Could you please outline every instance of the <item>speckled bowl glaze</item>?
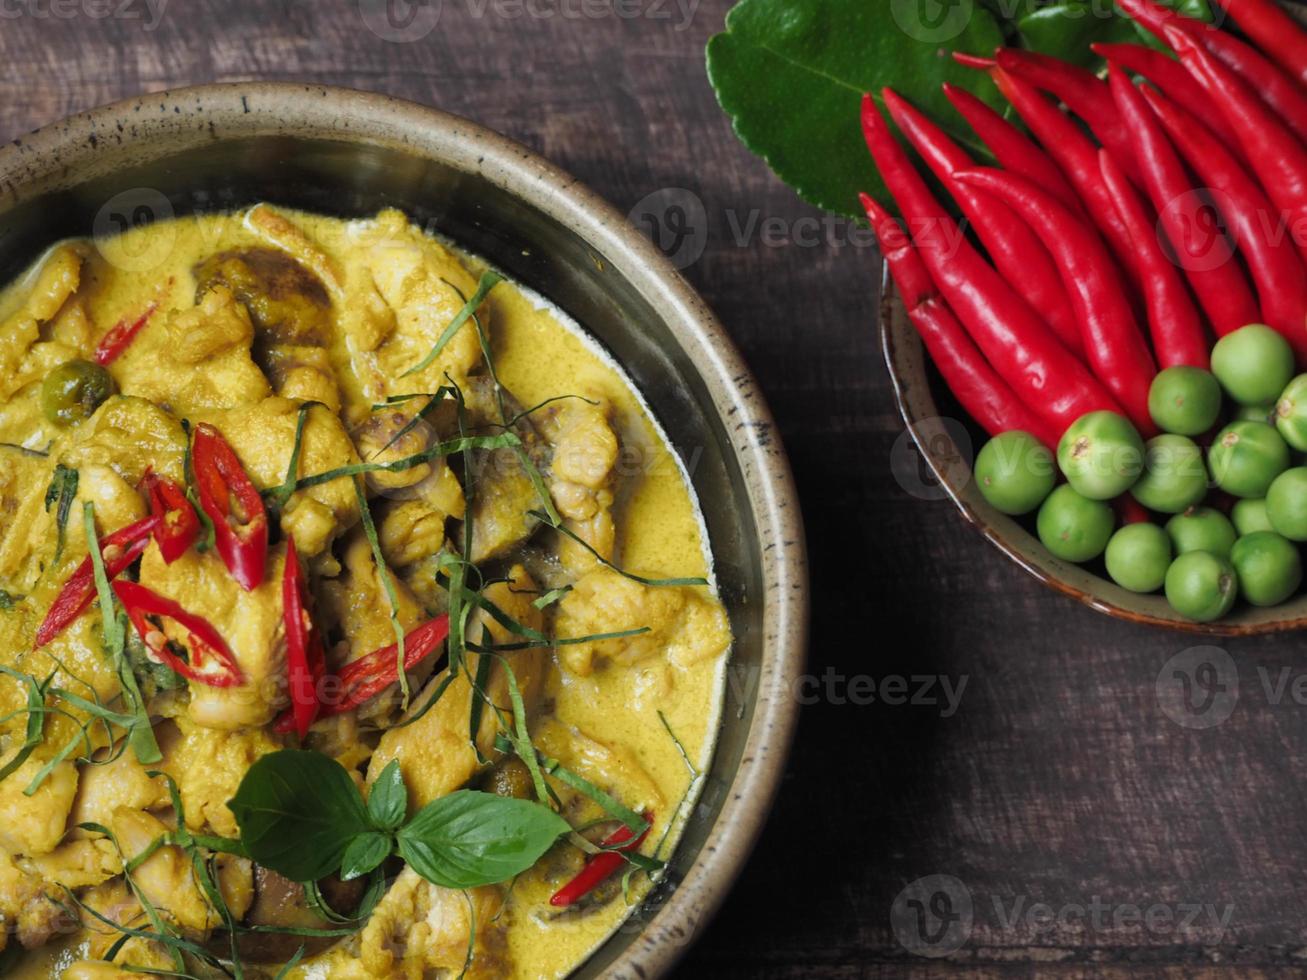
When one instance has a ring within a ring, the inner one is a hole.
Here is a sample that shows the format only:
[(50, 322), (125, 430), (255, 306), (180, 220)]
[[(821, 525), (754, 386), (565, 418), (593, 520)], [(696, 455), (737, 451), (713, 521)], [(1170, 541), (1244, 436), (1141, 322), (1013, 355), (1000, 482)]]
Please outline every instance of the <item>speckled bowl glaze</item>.
[(972, 476), (974, 453), (988, 436), (958, 408), (937, 376), (886, 269), (883, 274), (880, 316), (882, 347), (900, 414), (935, 480), (962, 513), (997, 549), (1043, 583), (1103, 613), (1124, 620), (1205, 635), (1251, 635), (1307, 628), (1307, 595), (1300, 594), (1286, 605), (1259, 609), (1240, 602), (1229, 616), (1215, 623), (1196, 623), (1178, 615), (1161, 594), (1141, 595), (1125, 590), (1090, 568), (1058, 560), (1044, 548), (1029, 526), (996, 510), (981, 495)]
[(720, 585), (736, 633), (718, 749), (702, 795), (668, 874), (627, 925), (609, 940), (576, 973), (583, 977), (648, 978), (666, 972), (722, 902), (761, 830), (779, 784), (798, 709), (793, 690), (805, 653), (808, 589), (802, 524), (789, 467), (773, 423), (749, 371), (712, 313), (658, 251), (609, 205), (522, 146), (452, 115), (378, 95), (314, 86), (239, 83), (158, 93), (75, 116), (0, 148), (0, 280), (12, 278), (52, 241), (71, 235), (108, 234), (131, 222), (238, 207), (260, 200), (344, 216), (362, 216), (390, 205), (487, 258), (573, 315), (625, 366), (688, 463), (709, 527)]

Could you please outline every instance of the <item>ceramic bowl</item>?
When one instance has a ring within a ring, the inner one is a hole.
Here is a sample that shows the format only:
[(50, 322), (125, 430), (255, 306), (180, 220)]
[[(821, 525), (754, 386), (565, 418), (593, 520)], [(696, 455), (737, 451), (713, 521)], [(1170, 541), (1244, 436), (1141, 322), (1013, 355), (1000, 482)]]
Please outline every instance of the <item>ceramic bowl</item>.
[(237, 83), (157, 93), (69, 118), (0, 148), (0, 280), (9, 280), (57, 238), (119, 232), (124, 225), (201, 211), (237, 208), (260, 200), (343, 216), (365, 216), (389, 205), (488, 259), (577, 318), (626, 368), (683, 455), (696, 460), (692, 479), (703, 504), (721, 585), (737, 639), (730, 664), (720, 741), (702, 798), (665, 879), (627, 924), (579, 969), (579, 977), (646, 978), (659, 975), (683, 952), (730, 889), (761, 829), (779, 784), (797, 710), (792, 691), (805, 654), (807, 593), (803, 532), (789, 467), (769, 413), (746, 366), (709, 309), (657, 250), (618, 213), (572, 178), (519, 145), (462, 119), (382, 96), (316, 86)]
[(1062, 561), (1046, 550), (1035, 535), (1032, 519), (1009, 517), (994, 509), (982, 496), (972, 477), (972, 460), (988, 435), (965, 415), (934, 370), (888, 273), (884, 270), (879, 314), (883, 355), (891, 378), (897, 407), (937, 486), (951, 499), (963, 516), (1006, 556), (1043, 583), (1099, 611), (1119, 619), (1207, 635), (1249, 635), (1307, 628), (1307, 596), (1301, 593), (1285, 605), (1259, 609), (1240, 601), (1230, 615), (1214, 623), (1196, 623), (1175, 612), (1162, 594), (1140, 595), (1123, 589), (1107, 578), (1100, 562), (1084, 566)]

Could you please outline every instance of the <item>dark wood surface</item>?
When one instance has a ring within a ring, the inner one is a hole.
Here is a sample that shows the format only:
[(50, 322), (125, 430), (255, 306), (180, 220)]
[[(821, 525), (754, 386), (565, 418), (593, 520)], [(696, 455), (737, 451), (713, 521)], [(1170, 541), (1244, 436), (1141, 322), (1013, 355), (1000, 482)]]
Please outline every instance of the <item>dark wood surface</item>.
[[(632, 0), (617, 8), (592, 0), (444, 0), (437, 28), (419, 42), (387, 42), (370, 30), (353, 0), (291, 0), (275, 3), (170, 0), (155, 25), (143, 0), (106, 19), (92, 15), (124, 1), (70, 0), (53, 16), (49, 0), (0, 1), (0, 138), (8, 139), (75, 111), (132, 94), (193, 83), (257, 78), (306, 79), (392, 93), (468, 116), (542, 152), (625, 210), (663, 188), (682, 188), (702, 202), (707, 248), (684, 271), (719, 313), (761, 380), (794, 460), (807, 519), (815, 591), (811, 669), (815, 679), (783, 790), (762, 843), (726, 907), (686, 956), (680, 975), (751, 978), (982, 974), (1123, 975), (1131, 970), (1190, 977), (1205, 967), (1243, 975), (1296, 974), (1307, 961), (1307, 681), (1295, 694), (1291, 679), (1307, 673), (1303, 642), (1297, 637), (1226, 642), (1240, 687), (1228, 721), (1202, 730), (1173, 722), (1157, 693), (1164, 664), (1193, 643), (1181, 636), (1116, 623), (1044, 590), (1000, 558), (941, 500), (919, 500), (891, 466), (903, 433), (878, 354), (875, 321), (878, 262), (874, 247), (842, 221), (826, 226), (735, 141), (705, 79), (702, 46), (722, 22), (728, 0)], [(958, 949), (940, 960), (920, 957), (904, 947), (925, 948), (910, 918), (896, 934), (890, 916), (905, 885), (928, 875), (949, 875), (955, 913), (969, 894), (975, 922)], [(870, 683), (893, 699), (899, 676), (913, 695), (916, 675), (942, 676), (964, 692), (955, 713), (941, 703), (866, 703)]]

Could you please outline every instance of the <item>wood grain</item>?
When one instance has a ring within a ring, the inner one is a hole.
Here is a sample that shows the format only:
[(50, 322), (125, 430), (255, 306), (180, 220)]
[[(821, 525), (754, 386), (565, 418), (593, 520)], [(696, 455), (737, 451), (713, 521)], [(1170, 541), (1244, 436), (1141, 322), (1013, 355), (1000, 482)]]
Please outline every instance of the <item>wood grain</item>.
[[(721, 25), (728, 0), (702, 0), (681, 12), (660, 0), (624, 5), (625, 18), (593, 0), (539, 0), (515, 18), (516, 0), (444, 0), (437, 28), (419, 42), (386, 42), (368, 29), (356, 3), (334, 0), (271, 3), (170, 0), (153, 30), (143, 17), (91, 17), (100, 0), (72, 0), (62, 17), (48, 16), (49, 1), (4, 0), (0, 7), (0, 135), (8, 139), (75, 111), (146, 90), (245, 78), (307, 79), (387, 92), (469, 116), (546, 154), (625, 210), (662, 188), (683, 188), (704, 204), (707, 246), (685, 272), (719, 313), (761, 380), (793, 457), (807, 516), (815, 586), (811, 704), (766, 836), (726, 908), (687, 955), (681, 975), (744, 978), (1049, 975), (1063, 977), (1228, 973), (1252, 977), (1296, 976), (1307, 961), (1306, 705), (1276, 690), (1282, 673), (1307, 674), (1307, 659), (1296, 637), (1229, 642), (1240, 684), (1238, 702), (1225, 723), (1203, 731), (1175, 724), (1158, 701), (1158, 671), (1191, 640), (1110, 621), (1046, 591), (1004, 562), (942, 501), (914, 497), (891, 468), (903, 436), (878, 356), (875, 323), (878, 259), (872, 244), (840, 221), (812, 232), (819, 214), (799, 202), (735, 141), (704, 77), (703, 44)], [(930, 960), (905, 950), (890, 923), (895, 898), (909, 881), (938, 873), (955, 877), (971, 896), (975, 921), (965, 944), (945, 958)], [(956, 713), (939, 704), (866, 703), (869, 681), (849, 682), (856, 675), (877, 679), (935, 674), (966, 686)], [(1178, 919), (1192, 905), (1231, 908), (1225, 928), (1203, 915), (1188, 928), (1141, 925), (1127, 911), (1164, 905)], [(1100, 922), (1074, 914), (1098, 901), (1110, 910)], [(1051, 907), (1051, 923), (1027, 914), (1035, 902)]]

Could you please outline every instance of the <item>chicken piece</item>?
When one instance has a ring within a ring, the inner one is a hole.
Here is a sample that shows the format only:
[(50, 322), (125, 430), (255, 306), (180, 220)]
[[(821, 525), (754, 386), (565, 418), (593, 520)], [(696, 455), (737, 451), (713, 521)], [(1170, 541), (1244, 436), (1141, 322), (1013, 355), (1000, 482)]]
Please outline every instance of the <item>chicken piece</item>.
[[(120, 926), (141, 929), (151, 928), (147, 913), (121, 876), (86, 890), (80, 898), (86, 909), (82, 913), (82, 920), (87, 938), (84, 954), (91, 958), (70, 966), (64, 977), (82, 977), (91, 980), (125, 977), (140, 977), (139, 973), (123, 973), (115, 964), (103, 961), (112, 948), (123, 939), (122, 933), (99, 919), (90, 910)], [(176, 967), (162, 944), (134, 936), (123, 943), (114, 962), (170, 970)]]
[[(233, 578), (215, 552), (187, 551), (169, 566), (164, 563), (156, 545), (150, 545), (142, 558), (139, 581), (149, 588), (180, 603), (187, 611), (208, 621), (225, 640), (242, 673), (243, 683), (229, 687), (216, 687), (190, 681), (189, 718), (197, 724), (227, 732), (268, 724), (287, 702), (285, 687), (286, 660), (281, 581), (285, 557), (284, 545), (277, 545), (270, 553), (263, 583), (248, 593)], [(170, 621), (164, 621), (163, 631), (172, 639), (185, 643), (186, 632)]]
[[(161, 778), (147, 776), (147, 769), (137, 761), (133, 753), (124, 752), (111, 762), (101, 765), (86, 765), (81, 771), (78, 791), (70, 822), (75, 827), (80, 824), (93, 823), (107, 826), (115, 811), (123, 807), (139, 810), (149, 810), (169, 804), (169, 796), (166, 785)], [(73, 830), (74, 836), (82, 836), (88, 832)]]
[(91, 418), (76, 429), (72, 438), (57, 455), (65, 465), (79, 469), (93, 465), (110, 468), (132, 487), (136, 487), (147, 469), (180, 483), (184, 480), (183, 465), (188, 438), (178, 418), (151, 402), (135, 397), (114, 397), (106, 401)]
[[(194, 873), (190, 858), (179, 846), (165, 845), (156, 850), (136, 867), (132, 875), (134, 883), (144, 897), (163, 918), (171, 922), (192, 938), (203, 938), (222, 921), (219, 912), (210, 905)], [(113, 816), (110, 826), (125, 858), (130, 861), (136, 860), (170, 829), (153, 815), (121, 807)]]
[[(219, 413), (206, 413), (201, 419), (215, 425), (231, 445), (251, 480), (261, 488), (278, 486), (286, 480), (301, 406), (285, 398), (272, 397), (252, 406)], [(280, 525), (285, 534), (294, 536), (298, 553), (307, 559), (325, 552), (339, 534), (359, 520), (357, 497), (351, 477), (342, 477), (294, 492), (282, 509)], [(323, 407), (308, 408), (296, 477), (304, 478), (360, 462), (351, 441), (339, 418)]]
[[(449, 340), (429, 366), (415, 373), (406, 374), (426, 358), (478, 285), (449, 250), (411, 225), (401, 212), (386, 209), (370, 222), (360, 223), (358, 237), (364, 243), (351, 251), (347, 265), (349, 272), (341, 324), (349, 346), (352, 366), (365, 398), (378, 403), (390, 395), (433, 392), (447, 383), (446, 374), (459, 386), (483, 362), (475, 324), (470, 318)], [(488, 324), (484, 304), (479, 311), (483, 328)]]
[(460, 973), (468, 956), (469, 939), (474, 939), (472, 966), (468, 977), (507, 976), (510, 972), (503, 935), (504, 925), (496, 920), (504, 901), (501, 890), (495, 886), (481, 887), (462, 892), (437, 886), (419, 877), (413, 870), (405, 867), (376, 908), (360, 936), (358, 957), (369, 976), (423, 980), (439, 972)]
[(44, 506), (44, 497), (53, 467), (49, 460), (0, 447), (0, 582), (12, 591), (25, 594), (32, 588), (42, 572), (41, 559), (46, 557), (46, 547), (53, 547), (53, 539), (47, 532), (48, 516)]
[(278, 345), (257, 349), (258, 360), (278, 396), (298, 401), (323, 403), (333, 414), (340, 412), (342, 404), (340, 389), (326, 348), (297, 345)]
[(552, 718), (539, 727), (534, 734), (534, 741), (539, 750), (549, 756), (561, 760), (566, 767), (598, 786), (606, 789), (637, 811), (650, 810), (662, 813), (665, 801), (654, 779), (639, 762), (635, 752), (612, 740), (603, 740)]
[(606, 400), (590, 396), (589, 400), (571, 399), (548, 406), (537, 415), (536, 424), (542, 434), (553, 446), (549, 476), (550, 493), (567, 529), (588, 544), (588, 549), (568, 535), (558, 535), (558, 553), (561, 565), (574, 575), (582, 575), (601, 566), (593, 551), (607, 560), (612, 560), (616, 542), (615, 528), (612, 517), (614, 470), (619, 457), (620, 444), (609, 418), (611, 409)]
[(447, 519), (445, 514), (421, 501), (413, 500), (389, 501), (377, 510), (379, 539), (385, 559), (391, 566), (402, 568), (437, 554), (444, 548), (446, 541), (445, 527)]
[(78, 787), (78, 770), (73, 762), (60, 762), (32, 795), (25, 795), (24, 791), (47, 763), (54, 750), (45, 743), (12, 774), (0, 783), (0, 848), (11, 854), (38, 856), (51, 853), (64, 837)]
[(234, 796), (246, 772), (261, 757), (279, 749), (281, 745), (264, 730), (255, 728), (233, 732), (216, 730), (181, 718), (177, 720), (181, 733), (175, 743), (166, 747), (163, 767), (177, 782), (188, 827), (198, 833), (207, 833), (231, 837), (238, 836), (238, 826), (227, 804)]
[[(54, 318), (80, 287), (84, 247), (72, 245), (61, 245), (52, 250), (35, 275), (31, 287), (18, 309), (8, 314), (0, 323), (0, 401), (8, 400), (14, 393), (42, 377), (49, 357), (29, 357), (32, 348), (41, 338), (41, 326)], [(77, 354), (60, 344), (64, 354), (57, 363)]]
[(49, 854), (35, 858), (24, 859), (19, 863), (23, 868), (46, 882), (64, 889), (77, 889), (100, 884), (112, 877), (122, 873), (122, 860), (112, 842), (104, 838), (96, 840), (74, 840), (62, 845)]
[[(344, 573), (337, 579), (324, 581), (321, 586), (322, 603), (320, 609), (338, 624), (339, 632), (347, 638), (347, 652), (340, 664), (358, 659), (377, 649), (397, 642), (391, 620), (390, 600), (380, 579), (379, 572), (366, 536), (359, 530), (350, 537), (343, 548)], [(398, 601), (398, 618), (405, 631), (410, 631), (427, 618), (424, 610), (403, 584), (392, 575), (392, 580)]]
[(207, 411), (257, 403), (270, 394), (269, 383), (250, 356), (254, 330), (248, 313), (225, 286), (208, 290), (195, 308), (152, 318), (110, 368), (121, 392), (150, 400), (181, 416)]
[(284, 253), (315, 276), (332, 301), (339, 306), (344, 297), (342, 272), (336, 260), (322, 251), (294, 222), (269, 205), (259, 204), (249, 210), (244, 217), (244, 226), (263, 241)]
[[(371, 759), (367, 776), (374, 781), (392, 759), (398, 759), (409, 791), (410, 808), (418, 808), (466, 784), (478, 772), (477, 750), (484, 757), (491, 757), (498, 724), (493, 710), (484, 710), (474, 749), (468, 738), (468, 721), (474, 691), (468, 677), (476, 677), (480, 656), (468, 652), (465, 671), (447, 687), (439, 702), (413, 724), (385, 732)], [(532, 605), (536, 585), (520, 565), (510, 571), (511, 582), (497, 582), (486, 588), (484, 595), (525, 628), (540, 631), (543, 625), (543, 614)], [(543, 673), (545, 650), (527, 649), (511, 655), (511, 667), (529, 714), (538, 697)], [(484, 627), (492, 642), (500, 644), (522, 639), (479, 609), (468, 621), (468, 636), (479, 640)], [(504, 666), (496, 662), (491, 668), (486, 694), (508, 717), (512, 715), (507, 676)], [(414, 700), (415, 706), (424, 704), (430, 693), (430, 688)], [(448, 672), (444, 670), (430, 681), (431, 686), (441, 683)]]
[(684, 667), (723, 654), (729, 646), (731, 637), (725, 612), (719, 604), (697, 594), (691, 587), (645, 586), (603, 566), (582, 576), (559, 604), (556, 626), (558, 638), (574, 638), (647, 627), (649, 631), (640, 635), (559, 646), (558, 652), (561, 665), (574, 674), (585, 676), (593, 672), (597, 660), (608, 659), (625, 666), (664, 652), (672, 663)]
[(503, 555), (530, 537), (539, 526), (539, 521), (529, 515), (529, 511), (540, 508), (540, 499), (525, 467), (512, 450), (473, 451), (473, 469), (476, 481), (470, 509), (473, 523), (471, 561), (478, 564)]

